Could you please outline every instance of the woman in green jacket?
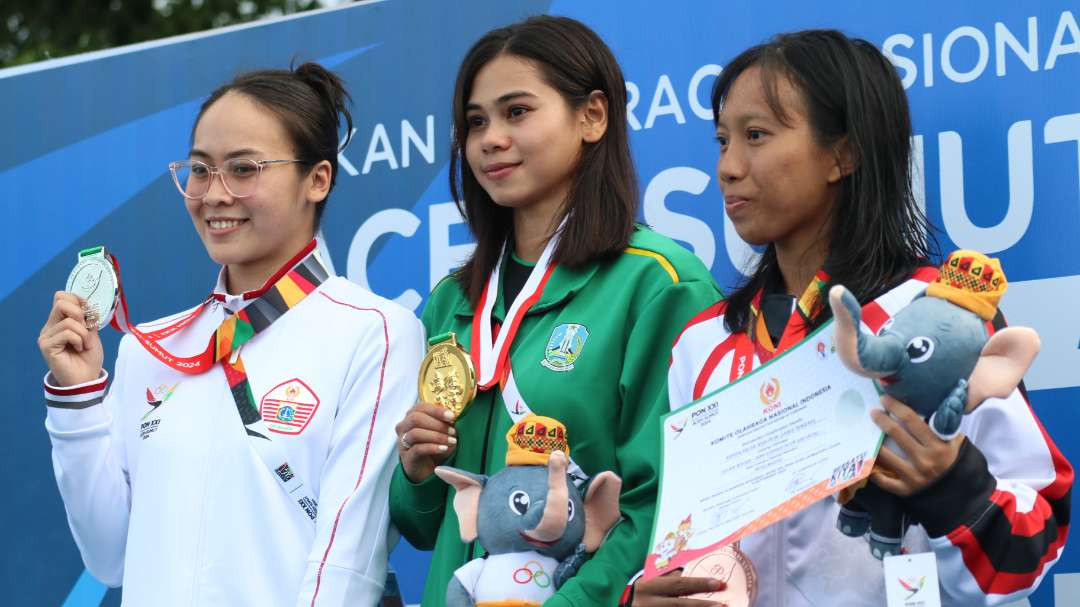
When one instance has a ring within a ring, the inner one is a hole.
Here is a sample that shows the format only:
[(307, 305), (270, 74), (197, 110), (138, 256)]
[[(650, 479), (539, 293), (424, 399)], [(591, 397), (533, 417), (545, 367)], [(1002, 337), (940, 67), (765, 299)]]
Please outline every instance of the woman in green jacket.
[(467, 263), (435, 286), (422, 317), (432, 343), (452, 332), (474, 361), (480, 392), (457, 419), (436, 405), (420, 402), (397, 427), (400, 461), (391, 483), (391, 516), (396, 526), (415, 547), (435, 550), (424, 593), (423, 606), (443, 606), (448, 581), (458, 567), (483, 554), (478, 544), (462, 542), (449, 488), (432, 471), (443, 463), (477, 473), (492, 474), (504, 466), (507, 430), (525, 411), (556, 418), (566, 425), (572, 457), (585, 476), (611, 469), (624, 480), (619, 506), (623, 517), (591, 559), (546, 605), (615, 605), (624, 583), (645, 557), (657, 490), (660, 415), (667, 411), (666, 378), (670, 349), (678, 331), (695, 313), (720, 297), (715, 283), (702, 262), (673, 241), (635, 223), (639, 195), (628, 142), (624, 77), (610, 50), (593, 31), (573, 19), (544, 16), (491, 31), (473, 45), (460, 67), (454, 94), (451, 190), (478, 244)]

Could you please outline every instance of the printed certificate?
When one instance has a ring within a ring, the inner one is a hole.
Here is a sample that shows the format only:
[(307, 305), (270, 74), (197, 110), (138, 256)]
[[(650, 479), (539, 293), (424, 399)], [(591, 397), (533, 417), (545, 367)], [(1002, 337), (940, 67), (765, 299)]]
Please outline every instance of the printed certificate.
[(660, 575), (776, 522), (868, 476), (884, 436), (870, 417), (870, 410), (881, 407), (875, 382), (851, 373), (843, 365), (833, 347), (833, 326), (831, 321), (792, 348), (733, 383), (667, 415), (662, 421), (662, 458), (660, 494), (652, 536), (651, 552), (646, 560), (645, 577)]

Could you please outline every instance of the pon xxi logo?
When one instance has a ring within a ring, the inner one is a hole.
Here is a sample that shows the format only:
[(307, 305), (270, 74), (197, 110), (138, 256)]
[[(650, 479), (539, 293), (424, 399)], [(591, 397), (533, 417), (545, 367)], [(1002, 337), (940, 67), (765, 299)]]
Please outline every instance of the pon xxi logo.
[(669, 428), (674, 432), (673, 438), (677, 439), (682, 433), (685, 429), (689, 418), (688, 416), (684, 416), (681, 420), (669, 422)]
[(905, 599), (906, 600), (913, 597), (924, 588), (926, 576), (922, 576), (917, 579), (913, 578), (906, 579), (902, 578), (898, 578), (898, 582), (904, 589), (910, 593)]
[(172, 396), (179, 383), (178, 381), (171, 386), (160, 385), (152, 391), (149, 387), (146, 390), (146, 400), (150, 408), (141, 418), (144, 419), (159, 408), (160, 406)]
[(160, 408), (173, 394), (180, 382), (176, 382), (171, 386), (160, 385), (156, 388), (152, 390), (148, 387), (146, 390), (146, 401), (150, 408), (142, 417), (139, 429), (140, 439), (144, 440), (150, 437), (153, 433), (157, 431), (161, 422), (161, 417), (147, 420), (147, 417), (160, 410)]

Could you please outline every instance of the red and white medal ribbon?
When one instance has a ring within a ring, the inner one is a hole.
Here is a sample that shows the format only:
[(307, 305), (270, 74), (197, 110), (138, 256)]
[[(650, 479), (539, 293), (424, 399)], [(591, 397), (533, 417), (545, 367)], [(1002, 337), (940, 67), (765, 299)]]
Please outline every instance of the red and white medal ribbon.
[[(519, 391), (513, 375), (509, 358), (509, 349), (526, 313), (540, 298), (547, 282), (556, 267), (550, 261), (559, 239), (565, 221), (547, 243), (525, 284), (512, 303), (504, 320), (493, 339), (492, 334), (492, 313), (497, 297), (502, 264), (507, 253), (505, 246), (488, 280), (474, 315), (470, 352), (477, 374), (477, 388), (484, 391), (499, 384), (505, 407), (513, 422), (517, 423), (532, 412)], [(578, 487), (590, 477), (570, 458), (567, 471)]]
[(117, 280), (117, 292), (118, 302), (114, 316), (110, 323), (115, 329), (131, 335), (143, 346), (146, 351), (164, 364), (175, 370), (188, 374), (199, 374), (208, 370), (215, 364), (214, 351), (215, 342), (212, 335), (206, 350), (199, 354), (189, 357), (181, 357), (173, 354), (159, 344), (161, 340), (180, 331), (192, 323), (205, 309), (213, 298), (208, 298), (191, 311), (164, 327), (148, 332), (143, 332), (130, 322), (127, 303), (123, 290), (119, 264), (113, 255), (108, 255), (108, 260), (113, 266)]
[(559, 239), (559, 230), (549, 240), (524, 285), (513, 301), (504, 320), (493, 340), (492, 333), (492, 312), (497, 299), (501, 269), (507, 253), (505, 247), (488, 280), (474, 314), (470, 353), (477, 373), (478, 390), (486, 390), (501, 382), (506, 376), (509, 366), (509, 349), (525, 314), (539, 299), (555, 267), (550, 261)]
[[(918, 292), (925, 289), (927, 284), (937, 277), (937, 267), (921, 267), (916, 270), (912, 277), (874, 300), (863, 306), (861, 328), (873, 335), (888, 320), (911, 301)], [(798, 317), (798, 311), (794, 309), (780, 343), (772, 353), (754, 344), (755, 340), (744, 332), (736, 336), (736, 346), (729, 377), (729, 383), (736, 381), (751, 371), (754, 367), (755, 353), (763, 353), (769, 355), (781, 354), (806, 336), (805, 324)], [(757, 318), (753, 317), (750, 322), (752, 326), (757, 324)], [(746, 361), (742, 368), (738, 367), (740, 360)], [(760, 293), (754, 300), (760, 301)]]

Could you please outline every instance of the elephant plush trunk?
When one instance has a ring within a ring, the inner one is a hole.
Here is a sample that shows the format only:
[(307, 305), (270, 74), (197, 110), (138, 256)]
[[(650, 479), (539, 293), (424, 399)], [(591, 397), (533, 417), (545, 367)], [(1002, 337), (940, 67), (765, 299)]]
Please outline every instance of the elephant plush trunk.
[(872, 336), (862, 333), (859, 328), (861, 320), (861, 308), (853, 295), (842, 286), (836, 285), (829, 290), (829, 301), (835, 320), (835, 341), (838, 354), (845, 366), (854, 373), (871, 378), (884, 378), (898, 372), (905, 358), (905, 344), (895, 335)]
[(525, 532), (529, 537), (542, 542), (554, 542), (561, 538), (565, 530), (568, 519), (568, 505), (569, 498), (566, 472), (567, 466), (567, 459), (564, 453), (560, 451), (555, 451), (549, 456), (548, 467), (548, 487), (544, 512), (539, 524), (534, 528)]

